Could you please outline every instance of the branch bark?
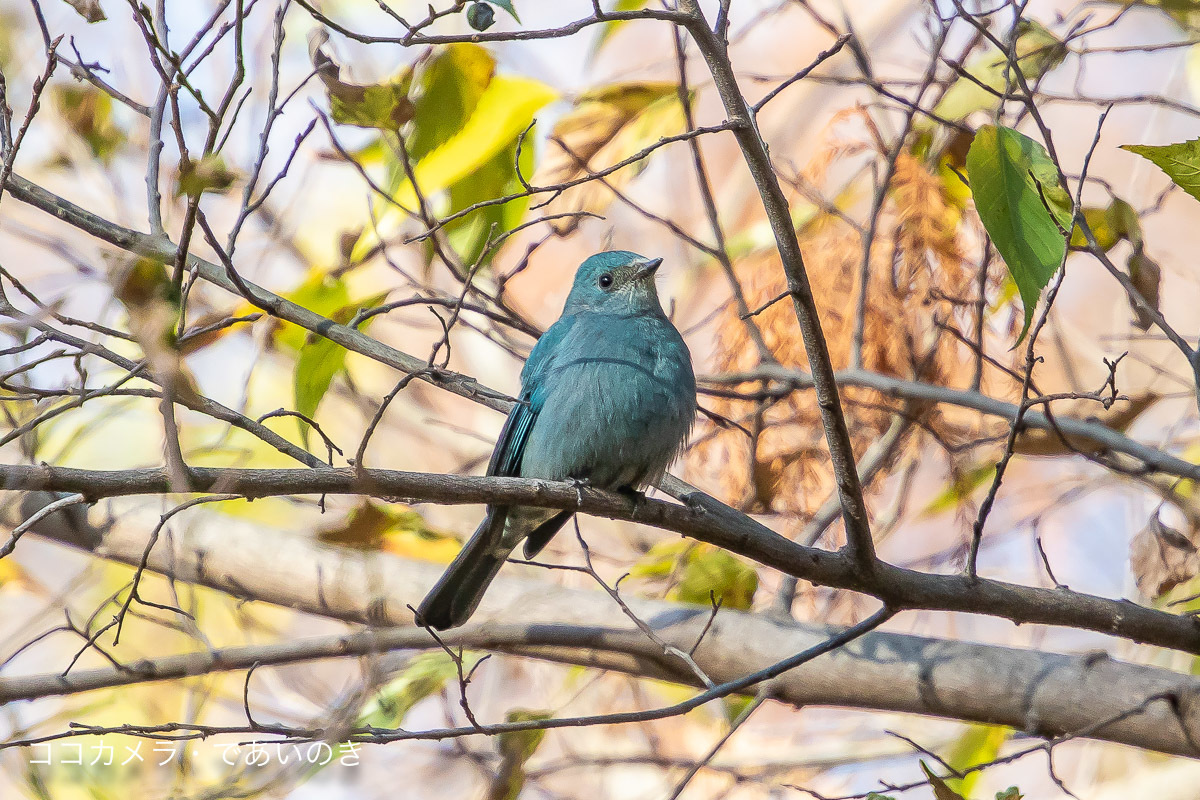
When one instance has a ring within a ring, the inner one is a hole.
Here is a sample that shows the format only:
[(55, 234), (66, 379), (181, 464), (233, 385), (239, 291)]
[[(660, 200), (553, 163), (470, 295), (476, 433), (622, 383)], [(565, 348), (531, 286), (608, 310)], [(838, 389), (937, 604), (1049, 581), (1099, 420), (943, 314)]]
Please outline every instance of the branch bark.
[(777, 245), (808, 359), (842, 508), (847, 540), (846, 551), (865, 574), (873, 573), (877, 561), (866, 507), (848, 430), (839, 397), (832, 364), (787, 201), (775, 173), (754, 113), (738, 86), (725, 43), (710, 29), (696, 0), (680, 0), (680, 8), (689, 16), (687, 27), (707, 63), (729, 119), (738, 124), (733, 131), (758, 190)]
[[(474, 477), (379, 470), (323, 469), (278, 470), (190, 468), (187, 474), (193, 491), (236, 494), (251, 497), (308, 494), (360, 494), (446, 504), (496, 504), (578, 509), (582, 513), (643, 523), (707, 542), (811, 583), (873, 595), (892, 608), (955, 611), (1001, 617), (1019, 623), (1036, 623), (1085, 629), (1200, 655), (1200, 620), (1140, 606), (1128, 600), (1113, 600), (1068, 590), (1039, 588), (956, 574), (928, 574), (881, 562), (866, 576), (849, 555), (798, 545), (753, 519), (668, 475), (661, 487), (687, 502), (682, 505), (647, 498), (634, 503), (624, 496), (562, 483), (516, 478)], [(171, 476), (163, 469), (111, 471), (73, 469), (44, 465), (0, 465), (0, 488), (80, 493), (87, 498), (166, 493)]]
[[(1071, 656), (876, 632), (779, 676), (775, 697), (791, 705), (828, 705), (904, 712), (1007, 725), (1041, 736), (1080, 735), (1179, 755), (1200, 756), (1193, 743), (1200, 737), (1200, 679), (1159, 669), (1088, 656)], [(231, 648), (61, 675), (19, 676), (0, 678), (0, 703), (253, 666), (373, 653), (395, 648), (437, 648), (426, 631), (412, 628), (408, 607), (424, 594), (443, 568), (438, 564), (410, 561), (386, 554), (338, 549), (270, 530), (234, 540), (206, 525), (181, 536), (164, 537), (149, 556), (151, 570), (234, 594), (351, 622), (375, 621), (398, 627), (272, 645)], [(496, 581), (471, 625), (442, 637), (448, 643), (698, 685), (695, 673), (652, 641), (602, 592), (553, 587), (542, 581), (504, 577)], [(732, 681), (822, 643), (838, 629), (768, 619), (762, 615), (720, 610), (692, 657), (715, 682)], [(629, 596), (625, 602), (666, 643), (687, 652), (708, 624), (710, 609)], [(34, 531), (131, 565), (140, 561), (146, 544), (146, 534), (121, 524), (99, 534), (90, 547), (69, 530), (40, 526)]]

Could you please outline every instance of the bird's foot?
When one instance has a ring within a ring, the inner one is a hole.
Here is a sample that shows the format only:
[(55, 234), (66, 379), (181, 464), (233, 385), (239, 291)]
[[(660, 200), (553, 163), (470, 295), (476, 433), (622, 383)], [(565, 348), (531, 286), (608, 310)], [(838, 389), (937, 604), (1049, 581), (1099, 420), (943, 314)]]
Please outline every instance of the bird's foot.
[(706, 512), (707, 510), (703, 494), (697, 491), (689, 493), (682, 498), (686, 507), (695, 512)]
[(590, 480), (586, 478), (571, 478), (570, 483), (575, 487), (577, 502), (577, 507), (582, 507), (584, 502), (583, 493), (583, 489), (591, 486)]

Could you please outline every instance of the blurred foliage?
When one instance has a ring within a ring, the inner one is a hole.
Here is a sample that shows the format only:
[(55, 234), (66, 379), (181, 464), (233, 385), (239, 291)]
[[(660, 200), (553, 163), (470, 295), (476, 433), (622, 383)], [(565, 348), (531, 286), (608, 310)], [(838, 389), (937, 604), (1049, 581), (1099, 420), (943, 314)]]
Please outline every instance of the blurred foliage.
[[(296, 353), (298, 357), (293, 372), (293, 402), (295, 411), (312, 419), (336, 376), (344, 369), (347, 355), (346, 349), (325, 337), (315, 336), (302, 327), (272, 317), (272, 340), (276, 346)], [(298, 287), (282, 296), (298, 305), (340, 324), (349, 324), (360, 310), (376, 307), (382, 303), (386, 293), (351, 301), (349, 288), (345, 280), (324, 270), (313, 268)], [(297, 419), (302, 439), (307, 444), (310, 426), (305, 420)], [(370, 327), (373, 317), (364, 321), (358, 326), (361, 331)], [(246, 306), (243, 311), (250, 311), (252, 307)]]
[[(1124, 240), (1128, 241), (1136, 247), (1142, 245), (1142, 232), (1136, 211), (1127, 202), (1115, 197), (1108, 206), (1103, 208), (1089, 206), (1081, 209), (1082, 215), (1102, 251), (1107, 252)], [(1084, 248), (1088, 247), (1088, 241), (1080, 226), (1076, 224), (1070, 242), (1071, 247)]]
[(405, 68), (392, 80), (380, 84), (360, 85), (346, 82), (341, 79), (341, 67), (327, 50), (328, 34), (322, 30), (316, 30), (309, 37), (310, 57), (318, 76), (325, 86), (330, 105), (330, 115), (335, 122), (362, 127), (394, 130), (412, 118), (413, 108), (408, 96), (412, 80), (412, 68)]
[[(360, 260), (396, 231), (407, 216), (420, 214), (421, 203), (433, 202), (432, 212), (444, 217), (457, 213), (473, 205), (523, 191), (517, 164), (526, 176), (532, 171), (533, 140), (525, 141), (535, 113), (558, 95), (548, 86), (530, 78), (495, 74), (495, 59), (480, 45), (457, 43), (434, 50), (415, 65), (411, 82), (412, 124), (384, 134), (375, 153), (387, 173), (385, 184), (392, 201), (360, 238), (351, 252), (351, 261)], [(451, 243), (464, 263), (471, 264), (481, 257), (489, 240), (517, 226), (528, 204), (527, 196), (504, 203), (489, 205), (450, 223)], [(518, 160), (517, 148), (523, 142)]]
[[(125, 132), (118, 127), (113, 118), (113, 101), (109, 95), (88, 84), (60, 84), (52, 86), (51, 95), (56, 109), (63, 119), (68, 130), (84, 142), (94, 157), (106, 165), (111, 164), (113, 157), (125, 143), (127, 138)], [(0, 28), (5, 24), (0, 19)]]
[(428, 525), (422, 515), (410, 507), (396, 503), (384, 505), (364, 499), (340, 521), (317, 531), (318, 539), (327, 543), (367, 550), (380, 550), (404, 557), (424, 559), (447, 563), (458, 553), (459, 543), (455, 538)]
[(1189, 29), (1196, 29), (1200, 24), (1200, 1), (1196, 0), (1102, 0), (1107, 3), (1128, 6), (1138, 6), (1148, 8), (1159, 9), (1182, 27)]
[(231, 189), (240, 176), (236, 171), (229, 168), (220, 154), (204, 155), (197, 163), (185, 158), (179, 165), (175, 191), (175, 197), (197, 197), (203, 193), (223, 194)]
[(994, 463), (989, 462), (975, 465), (959, 472), (941, 492), (934, 496), (923, 509), (922, 513), (926, 515), (934, 515), (952, 510), (956, 510), (969, 500), (976, 491), (983, 486), (991, 483), (995, 476), (996, 468)]
[(708, 606), (715, 601), (727, 608), (746, 610), (751, 607), (758, 584), (757, 572), (749, 565), (726, 551), (707, 544), (700, 544), (686, 540), (657, 542), (630, 570), (630, 575), (635, 577), (665, 579), (670, 586), (666, 597), (683, 602)]
[(955, 770), (966, 774), (964, 778), (947, 780), (947, 786), (965, 797), (969, 797), (983, 775), (983, 770), (976, 770), (966, 773), (968, 769), (994, 761), (999, 756), (1001, 748), (1013, 737), (1013, 729), (1001, 726), (976, 724), (968, 726), (963, 734), (947, 750), (943, 760)]
[[(378, 690), (371, 701), (363, 708), (357, 720), (357, 725), (388, 729), (399, 728), (408, 714), (416, 704), (442, 691), (447, 683), (457, 679), (458, 666), (447, 652), (439, 650), (415, 655), (401, 673)], [(476, 654), (464, 654), (462, 667), (465, 674), (483, 657)]]
[[(520, 796), (526, 782), (525, 765), (538, 749), (546, 735), (546, 729), (535, 728), (528, 730), (504, 732), (496, 736), (496, 745), (501, 757), (501, 763), (487, 796), (488, 800), (516, 800)], [(505, 721), (510, 723), (519, 722), (535, 722), (549, 719), (553, 716), (550, 712), (521, 709), (513, 709), (506, 714)]]
[(149, 364), (150, 369), (159, 383), (175, 397), (197, 397), (195, 383), (184, 362), (177, 340), (177, 328), (181, 306), (181, 292), (169, 276), (167, 264), (144, 257), (133, 257), (117, 263), (113, 271), (112, 283), (114, 293), (128, 311), (128, 326)]
[[(609, 85), (583, 93), (568, 112), (555, 124), (544, 156), (533, 178), (533, 183), (540, 186), (553, 186), (574, 181), (623, 161), (663, 138), (682, 132), (685, 118), (675, 82), (631, 81)], [(546, 206), (550, 214), (600, 213), (605, 209), (618, 192), (646, 168), (647, 162), (641, 161), (609, 175), (602, 182), (594, 181), (567, 188)], [(556, 232), (565, 236), (579, 226), (580, 216), (571, 216), (551, 222)]]
[[(965, 67), (966, 76), (961, 76), (954, 82), (934, 108), (934, 114), (944, 119), (959, 121), (976, 112), (994, 109), (1000, 104), (1002, 96), (1020, 90), (1008, 54), (988, 45), (988, 52), (980, 54), (968, 62)], [(1015, 31), (1016, 38), (1013, 50), (1023, 78), (1031, 84), (1062, 63), (1068, 51), (1067, 46), (1050, 31), (1035, 20), (1021, 19)], [(923, 118), (916, 126), (918, 130), (933, 128), (933, 118)]]

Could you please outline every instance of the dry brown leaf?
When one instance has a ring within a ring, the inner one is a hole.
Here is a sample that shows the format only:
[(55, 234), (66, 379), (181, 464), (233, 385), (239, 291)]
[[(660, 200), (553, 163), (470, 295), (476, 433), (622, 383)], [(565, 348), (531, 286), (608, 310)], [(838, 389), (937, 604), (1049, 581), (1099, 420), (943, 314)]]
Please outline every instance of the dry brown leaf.
[(1130, 546), (1130, 565), (1140, 590), (1149, 597), (1158, 598), (1176, 586), (1197, 576), (1200, 572), (1200, 555), (1194, 542), (1196, 535), (1194, 530), (1188, 536), (1164, 524), (1157, 513), (1148, 522), (1145, 528), (1134, 537)]
[[(871, 257), (862, 357), (863, 368), (888, 375), (949, 385), (961, 361), (957, 346), (934, 325), (934, 317), (947, 319), (954, 311), (945, 298), (968, 296), (973, 277), (965, 267), (958, 240), (959, 215), (946, 200), (941, 180), (907, 152), (898, 158), (890, 195), (882, 211)], [(725, 497), (747, 509), (811, 514), (835, 490), (815, 399), (810, 392), (797, 392), (758, 411), (754, 402), (734, 399), (716, 399), (714, 411), (748, 428), (762, 427), (755, 447), (743, 431), (712, 429), (696, 448), (691, 465), (722, 486)], [(861, 233), (837, 218), (825, 214), (801, 230), (801, 243), (834, 368), (849, 366), (862, 258)], [(855, 451), (860, 454), (890, 426), (898, 401), (871, 390), (844, 387), (842, 397)], [(779, 301), (755, 318), (767, 347), (783, 366), (807, 370), (807, 360), (792, 304)], [(759, 355), (735, 309), (731, 307), (720, 320), (713, 368), (717, 373), (753, 371)], [(756, 308), (779, 295), (786, 285), (775, 253), (751, 255), (735, 265), (750, 308)], [(811, 179), (819, 178), (841, 159), (859, 156), (868, 146), (848, 140), (839, 133), (839, 138), (813, 159), (805, 173)], [(943, 418), (933, 405), (908, 408), (925, 426), (940, 432)]]
[(330, 102), (330, 113), (335, 122), (362, 127), (396, 130), (414, 117), (414, 107), (408, 96), (413, 74), (411, 66), (404, 68), (394, 79), (380, 83), (364, 85), (349, 83), (341, 79), (341, 67), (329, 52), (327, 47), (329, 36), (322, 28), (310, 33), (308, 42), (310, 58), (318, 76), (325, 86)]
[(130, 331), (141, 348), (156, 380), (171, 397), (189, 399), (199, 398), (192, 378), (187, 370), (175, 339), (175, 329), (179, 316), (177, 295), (161, 262), (139, 257), (117, 265), (113, 277), (114, 294), (127, 309)]
[(105, 20), (106, 16), (100, 4), (99, 0), (65, 0), (65, 2), (78, 12), (88, 23), (95, 23)]

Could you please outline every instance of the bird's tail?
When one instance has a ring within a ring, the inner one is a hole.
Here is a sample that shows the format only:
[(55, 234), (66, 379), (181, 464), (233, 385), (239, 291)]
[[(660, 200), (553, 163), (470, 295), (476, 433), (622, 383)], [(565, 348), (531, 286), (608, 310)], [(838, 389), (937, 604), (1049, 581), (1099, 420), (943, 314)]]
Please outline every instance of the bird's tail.
[(492, 509), (471, 538), (417, 608), (418, 623), (440, 631), (463, 624), (476, 609), (488, 587), (505, 561), (511, 548), (504, 548), (501, 542), (506, 516), (505, 509)]

